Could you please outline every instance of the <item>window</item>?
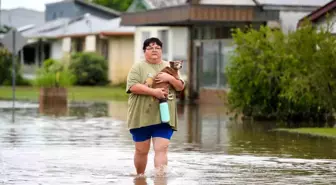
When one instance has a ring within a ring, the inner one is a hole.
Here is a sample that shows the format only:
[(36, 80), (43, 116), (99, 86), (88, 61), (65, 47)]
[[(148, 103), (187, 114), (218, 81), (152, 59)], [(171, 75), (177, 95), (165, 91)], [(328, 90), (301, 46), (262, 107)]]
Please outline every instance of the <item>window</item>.
[(72, 45), (71, 52), (74, 53), (79, 52), (83, 52), (85, 47), (85, 38), (73, 38), (71, 39), (72, 41)]
[(227, 75), (226, 77), (225, 69), (229, 62), (234, 48), (231, 44), (231, 42), (227, 40), (228, 41), (212, 40), (214, 41), (202, 42), (202, 57), (199, 61), (201, 67), (199, 77), (200, 75), (200, 84), (202, 87), (213, 88), (227, 88), (228, 86)]
[(52, 16), (52, 20), (55, 20), (57, 17), (57, 13), (55, 12), (53, 12)]
[(163, 44), (162, 52), (162, 56), (163, 60), (168, 60), (168, 50), (169, 44), (168, 39), (169, 41), (168, 36), (168, 30), (159, 30), (158, 32), (158, 36), (161, 41)]
[(150, 32), (148, 31), (143, 31), (141, 36), (142, 38), (142, 43), (140, 44), (143, 44), (145, 40), (149, 38), (150, 36)]
[(142, 47), (138, 48), (142, 50), (140, 52), (141, 54), (142, 59), (144, 56), (144, 52), (142, 48), (144, 41), (150, 37), (150, 32), (148, 31), (143, 31), (141, 34), (141, 39), (142, 43), (141, 41), (141, 46)]
[(101, 51), (102, 57), (103, 55), (105, 59), (108, 60), (108, 40), (106, 39), (102, 39), (101, 42)]

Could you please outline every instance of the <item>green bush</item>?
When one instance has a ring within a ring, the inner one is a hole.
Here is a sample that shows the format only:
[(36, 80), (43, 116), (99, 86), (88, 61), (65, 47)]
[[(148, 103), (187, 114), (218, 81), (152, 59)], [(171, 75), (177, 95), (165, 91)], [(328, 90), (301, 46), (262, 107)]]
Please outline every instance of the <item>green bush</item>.
[(64, 63), (51, 59), (49, 59), (44, 62), (42, 67), (36, 71), (36, 78), (33, 82), (33, 85), (40, 87), (67, 87), (72, 85), (76, 83), (76, 78), (75, 76), (68, 68)]
[(336, 38), (332, 36), (328, 29), (318, 29), (307, 23), (303, 27), (294, 32), (285, 34), (279, 30), (271, 30), (270, 28), (263, 26), (258, 30), (250, 29), (243, 31), (239, 29), (234, 30), (233, 36), (236, 47), (235, 53), (232, 57), (231, 63), (227, 68), (228, 74), (228, 78), (231, 90), (228, 96), (229, 103), (233, 109), (241, 112), (246, 116), (257, 118), (274, 118), (286, 121), (300, 121), (304, 120), (323, 121), (332, 114), (336, 107), (336, 95), (335, 91), (336, 87)]
[[(12, 54), (8, 52), (8, 50), (4, 48), (0, 48), (0, 85), (12, 85)], [(19, 63), (17, 59), (16, 60), (15, 70), (16, 72), (16, 80), (15, 84), (18, 85), (31, 85), (29, 81), (23, 78)]]
[(88, 52), (86, 53), (78, 53), (73, 55), (71, 59), (69, 69), (76, 75), (77, 79), (77, 85), (104, 85), (108, 84), (108, 65), (106, 60), (101, 56), (95, 53)]

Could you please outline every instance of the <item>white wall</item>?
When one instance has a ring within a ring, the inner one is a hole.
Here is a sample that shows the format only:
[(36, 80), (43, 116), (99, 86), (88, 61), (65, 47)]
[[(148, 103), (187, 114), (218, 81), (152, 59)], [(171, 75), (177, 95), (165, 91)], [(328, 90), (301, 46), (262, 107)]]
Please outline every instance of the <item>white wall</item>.
[(188, 29), (184, 27), (172, 27), (171, 29), (172, 35), (171, 33), (172, 41), (170, 42), (171, 44), (172, 50), (172, 60), (183, 60), (184, 62), (182, 66), (183, 66), (180, 72), (184, 79), (186, 80), (187, 71), (188, 67)]
[(172, 42), (170, 42), (172, 49), (172, 59), (176, 59), (177, 60), (181, 59), (183, 60), (187, 60), (188, 42), (188, 32), (187, 28), (183, 27), (173, 27), (172, 26), (171, 31)]
[(63, 53), (67, 53), (71, 52), (71, 39), (70, 37), (66, 37), (62, 39), (62, 55)]
[(55, 60), (61, 59), (63, 55), (62, 48), (63, 41), (60, 39), (58, 40), (56, 40), (51, 43), (51, 58), (53, 59), (57, 59)]
[(96, 50), (96, 36), (94, 35), (89, 35), (85, 37), (85, 46), (84, 50), (87, 52), (95, 52)]
[(159, 38), (158, 32), (161, 30), (168, 30), (168, 43), (163, 43), (163, 47), (167, 47), (168, 51), (167, 60), (180, 59), (186, 59), (187, 55), (187, 28), (181, 27), (137, 27), (136, 30), (134, 40), (135, 38), (134, 53), (134, 61), (137, 62), (144, 60), (143, 52), (142, 48), (143, 44), (143, 41), (147, 38), (143, 38), (144, 34), (142, 33), (147, 32), (149, 33), (148, 37), (157, 37)]
[[(149, 32), (149, 37), (158, 37), (158, 31), (161, 30), (169, 29), (169, 27), (136, 27), (135, 35), (134, 40), (135, 38), (134, 53), (135, 53), (134, 60), (135, 62), (139, 62), (143, 60), (144, 60), (143, 50), (142, 49), (143, 45), (143, 41), (147, 38), (143, 38), (143, 32)], [(164, 47), (166, 47), (166, 45), (164, 42)], [(169, 51), (169, 47), (168, 45), (168, 49)], [(170, 36), (170, 33), (169, 34)]]
[[(325, 18), (320, 21), (316, 24), (317, 26), (322, 27), (322, 26), (326, 29), (328, 25), (327, 24), (332, 24), (328, 26), (332, 26), (330, 32), (331, 30), (331, 33), (335, 34), (336, 32), (336, 16), (334, 16), (328, 20), (326, 19), (328, 18)], [(328, 22), (329, 20), (329, 23)]]
[(298, 21), (305, 16), (311, 12), (307, 11), (280, 11), (280, 14), (281, 28), (283, 32), (287, 33), (290, 31), (295, 31), (297, 27)]

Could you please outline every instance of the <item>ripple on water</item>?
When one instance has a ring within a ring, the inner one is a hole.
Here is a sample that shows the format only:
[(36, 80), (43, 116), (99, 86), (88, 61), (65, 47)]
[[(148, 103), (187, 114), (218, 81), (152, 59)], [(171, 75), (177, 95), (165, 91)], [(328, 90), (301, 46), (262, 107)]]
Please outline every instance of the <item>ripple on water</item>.
[[(2, 172), (1, 179), (6, 179), (6, 184), (20, 184), (25, 180), (28, 182), (34, 182), (52, 184), (62, 183), (71, 184), (98, 184), (111, 183), (119, 184), (133, 181), (133, 177), (130, 174), (134, 171), (132, 158), (133, 154), (131, 148), (76, 147), (54, 147), (50, 146), (32, 149), (30, 148), (14, 148), (2, 150)], [(207, 184), (230, 183), (237, 184), (249, 182), (268, 184), (294, 184), (313, 183), (323, 182), (324, 184), (335, 182), (336, 178), (336, 162), (332, 160), (305, 160), (285, 158), (278, 158), (208, 154), (193, 152), (185, 153), (169, 153), (169, 164), (167, 178), (162, 178), (170, 184)], [(152, 160), (148, 160), (147, 181), (160, 180), (160, 178), (155, 178)], [(148, 158), (154, 157), (152, 152)]]
[(13, 185), (48, 184), (52, 185), (67, 184), (71, 185), (88, 184), (92, 185), (109, 184), (161, 184), (178, 185), (185, 184), (189, 185), (210, 184), (331, 184), (336, 182), (336, 160), (304, 159), (285, 157), (281, 158), (277, 157), (246, 155), (234, 155), (216, 151), (202, 150), (201, 146), (187, 143), (176, 140), (172, 143), (166, 177), (156, 177), (153, 162), (153, 151), (150, 152), (146, 174), (147, 178), (136, 178), (132, 175), (134, 171), (133, 164), (133, 145), (125, 123), (108, 117), (102, 117), (78, 118), (74, 117), (60, 118), (53, 118), (42, 116), (31, 116), (31, 114), (23, 113), (18, 114), (18, 122), (10, 123), (11, 115), (7, 112), (0, 112), (0, 122), (3, 123), (0, 128), (1, 165), (0, 172), (0, 184)]

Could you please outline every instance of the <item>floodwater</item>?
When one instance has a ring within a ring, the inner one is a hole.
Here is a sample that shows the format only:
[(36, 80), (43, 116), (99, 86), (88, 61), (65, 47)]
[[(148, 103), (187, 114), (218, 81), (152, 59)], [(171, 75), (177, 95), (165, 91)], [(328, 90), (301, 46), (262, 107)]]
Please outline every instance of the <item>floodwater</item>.
[(65, 116), (59, 117), (48, 116), (39, 114), (38, 105), (30, 102), (18, 102), (16, 112), (16, 123), (11, 123), (11, 102), (0, 101), (0, 184), (9, 185), (90, 185), (131, 184), (141, 185), (150, 184), (165, 185), (255, 184), (336, 184), (336, 140), (327, 138), (274, 132), (269, 130), (275, 125), (271, 123), (234, 123), (221, 107), (179, 105), (179, 131), (174, 134), (170, 148), (168, 172), (165, 177), (155, 177), (155, 171), (153, 167), (153, 150), (151, 149), (147, 167), (146, 178), (134, 179), (133, 155), (134, 147), (125, 123), (127, 104), (123, 102), (93, 103), (79, 103), (71, 105)]

